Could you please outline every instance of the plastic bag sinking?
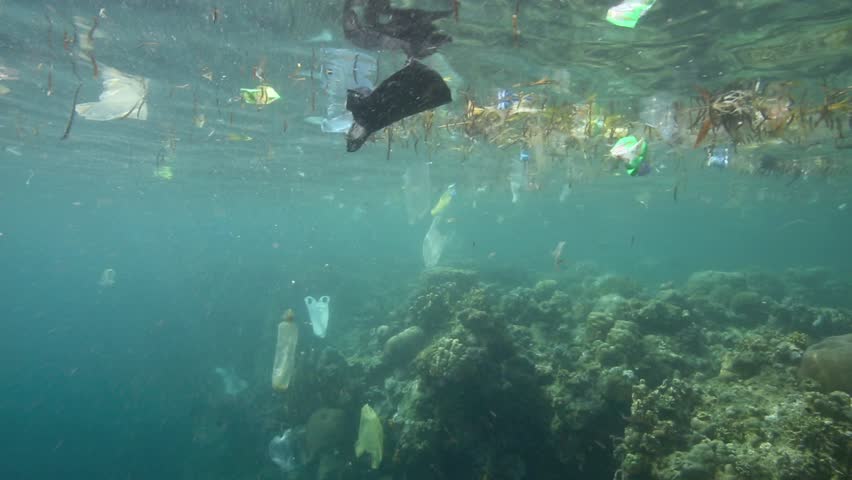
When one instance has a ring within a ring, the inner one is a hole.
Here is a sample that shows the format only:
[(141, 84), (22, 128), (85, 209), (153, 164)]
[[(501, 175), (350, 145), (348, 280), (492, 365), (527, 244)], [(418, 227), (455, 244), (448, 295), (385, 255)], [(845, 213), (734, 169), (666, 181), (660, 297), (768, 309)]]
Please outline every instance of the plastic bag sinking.
[(97, 121), (106, 121), (120, 119), (127, 119), (146, 120), (148, 115), (147, 102), (147, 97), (149, 82), (147, 78), (127, 74), (114, 68), (102, 65), (100, 70), (103, 80), (103, 90), (97, 102), (80, 103), (76, 105), (76, 113), (86, 119)]
[(451, 236), (440, 231), (439, 226), (442, 222), (443, 217), (439, 214), (433, 220), (429, 229), (424, 238), (422, 248), (422, 254), (425, 267), (431, 268), (437, 265), (440, 259), (444, 249)]

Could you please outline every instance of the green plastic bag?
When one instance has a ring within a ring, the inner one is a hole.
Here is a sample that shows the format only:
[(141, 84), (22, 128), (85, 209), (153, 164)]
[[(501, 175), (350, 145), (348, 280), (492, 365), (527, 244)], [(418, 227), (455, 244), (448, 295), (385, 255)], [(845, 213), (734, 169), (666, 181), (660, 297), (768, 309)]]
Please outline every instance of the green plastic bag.
[(607, 13), (606, 20), (615, 25), (628, 28), (634, 28), (641, 17), (645, 15), (649, 9), (653, 6), (656, 0), (626, 0), (620, 4), (610, 8)]

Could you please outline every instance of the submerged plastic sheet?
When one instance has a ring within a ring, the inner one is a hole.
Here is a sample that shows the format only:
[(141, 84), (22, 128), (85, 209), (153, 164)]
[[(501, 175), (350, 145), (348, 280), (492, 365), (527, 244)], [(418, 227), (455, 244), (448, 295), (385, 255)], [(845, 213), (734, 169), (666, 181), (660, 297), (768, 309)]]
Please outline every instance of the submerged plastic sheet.
[(431, 186), (429, 166), (429, 162), (419, 161), (414, 161), (407, 166), (403, 179), (403, 185), (406, 210), (409, 224), (413, 224), (418, 220), (424, 217), (430, 210), (430, 198)]
[(327, 97), (326, 117), (321, 121), (322, 131), (328, 133), (343, 133), (349, 129), (353, 121), (352, 113), (345, 109), (347, 90), (360, 88), (373, 89), (377, 68), (376, 58), (358, 51), (346, 49), (325, 48), (320, 50), (322, 66), (322, 87)]
[(303, 453), (304, 433), (304, 428), (300, 427), (296, 427), (285, 430), (280, 436), (273, 437), (269, 444), (268, 450), (270, 458), (284, 473), (289, 473), (300, 469), (304, 464)]
[(81, 103), (75, 106), (77, 114), (89, 120), (100, 121), (106, 121), (118, 119), (127, 119), (146, 120), (148, 112), (146, 98), (148, 90), (149, 80), (143, 77), (130, 75), (108, 66), (101, 66), (101, 75), (103, 79), (103, 90), (97, 102)]
[(443, 216), (439, 215), (434, 218), (428, 231), (424, 238), (422, 248), (422, 253), (424, 264), (428, 269), (437, 265), (445, 247), (451, 237), (450, 235), (446, 235), (439, 230), (439, 225), (442, 221)]

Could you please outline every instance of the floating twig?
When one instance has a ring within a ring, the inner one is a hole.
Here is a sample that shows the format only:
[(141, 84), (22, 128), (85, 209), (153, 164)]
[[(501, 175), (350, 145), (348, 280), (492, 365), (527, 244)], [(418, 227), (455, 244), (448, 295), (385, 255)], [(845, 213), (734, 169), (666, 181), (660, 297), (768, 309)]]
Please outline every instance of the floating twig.
[(70, 133), (76, 114), (76, 107), (77, 105), (79, 92), (82, 86), (82, 83), (78, 83), (77, 87), (74, 94), (73, 99), (70, 115), (63, 135), (60, 140), (65, 140), (69, 137)]
[(95, 58), (94, 51), (89, 51), (88, 56), (91, 62), (93, 69), (93, 75), (96, 79), (99, 75), (99, 70), (98, 65)]
[(393, 127), (391, 126), (386, 129), (388, 133), (387, 138), (387, 147), (386, 160), (389, 161), (390, 159), (393, 134)]
[(94, 15), (93, 19), (93, 23), (91, 28), (88, 33), (88, 38), (90, 42), (93, 42), (94, 38), (94, 33), (99, 24), (99, 17)]

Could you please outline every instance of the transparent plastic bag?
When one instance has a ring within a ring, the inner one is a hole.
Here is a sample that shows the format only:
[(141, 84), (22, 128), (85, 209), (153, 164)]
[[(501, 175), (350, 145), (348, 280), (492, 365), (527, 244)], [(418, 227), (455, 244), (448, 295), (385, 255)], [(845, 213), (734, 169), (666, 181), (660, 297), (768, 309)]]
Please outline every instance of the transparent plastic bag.
[(375, 58), (367, 54), (354, 50), (346, 49), (324, 48), (320, 50), (321, 60), (321, 79), (322, 87), (327, 99), (326, 116), (320, 123), (322, 131), (328, 133), (339, 133), (348, 131), (353, 121), (352, 114), (346, 108), (347, 90), (361, 88), (373, 89), (377, 68), (377, 64)]

